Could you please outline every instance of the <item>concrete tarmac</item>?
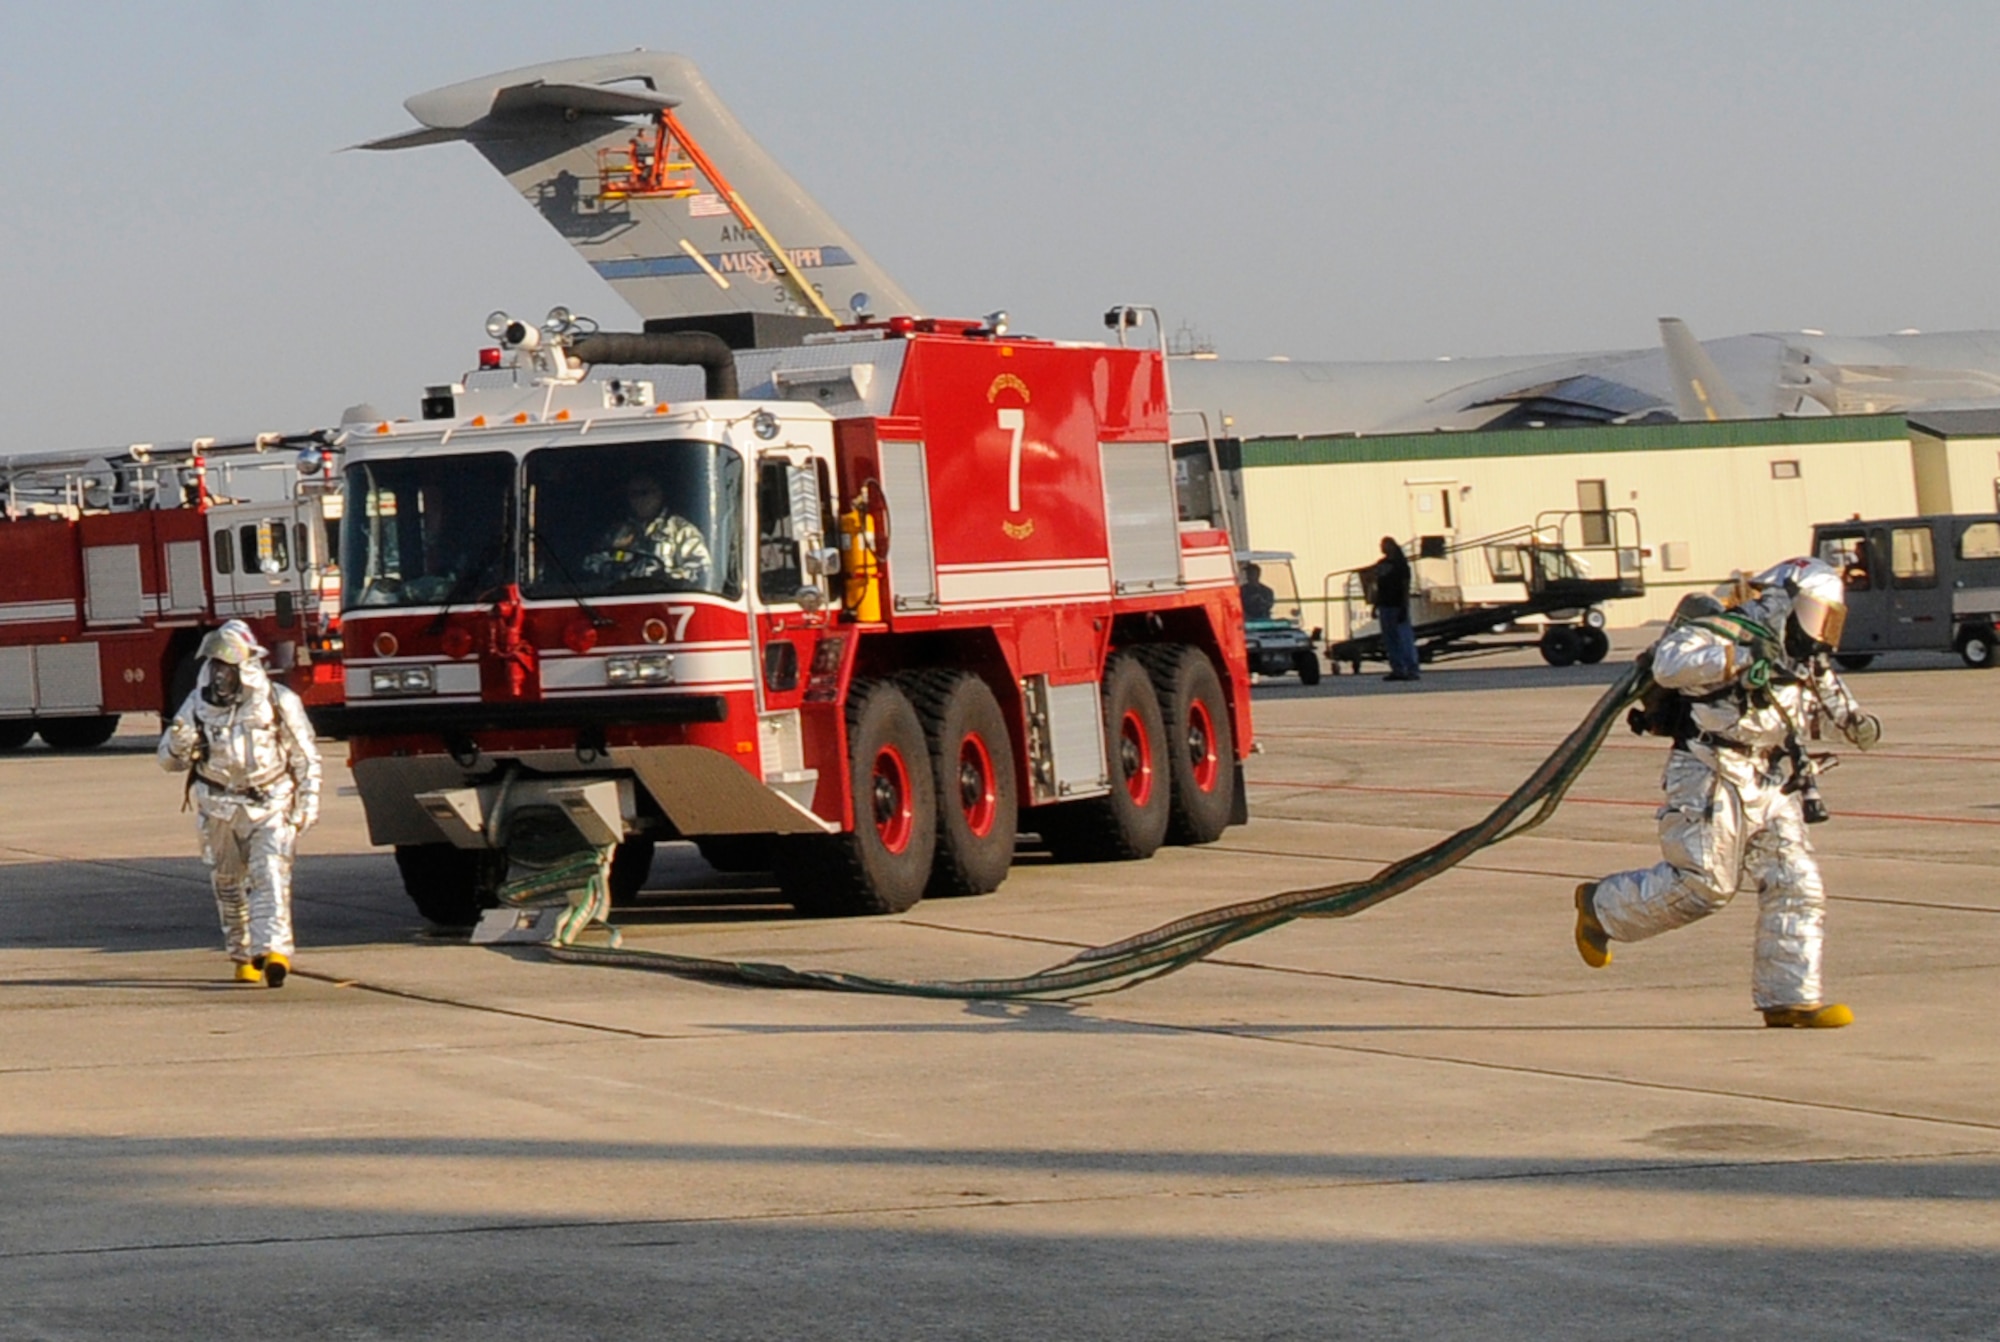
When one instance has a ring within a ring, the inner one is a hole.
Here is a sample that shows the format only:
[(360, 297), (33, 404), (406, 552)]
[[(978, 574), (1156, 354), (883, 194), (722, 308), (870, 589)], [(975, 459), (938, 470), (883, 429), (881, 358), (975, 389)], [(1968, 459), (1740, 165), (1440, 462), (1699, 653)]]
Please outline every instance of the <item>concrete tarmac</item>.
[[(1590, 972), (1570, 945), (1575, 882), (1650, 861), (1662, 744), (1617, 734), (1551, 823), (1357, 919), (1293, 923), (1176, 976), (1078, 1006), (989, 1005), (733, 988), (621, 970), (563, 966), (425, 931), (366, 833), (335, 744), (326, 819), (305, 841), (298, 879), (299, 972), (281, 992), (230, 985), (179, 780), (157, 770), (145, 720), (96, 753), (0, 756), (0, 1339), (313, 1337), (536, 1338), (1931, 1338), (2000, 1336), (2000, 899), (1993, 872), (2000, 841), (2000, 678), (1917, 657), (1851, 676), (1888, 736), (1825, 780), (1835, 821), (1814, 831), (1831, 892), (1829, 987), (1859, 1015), (1844, 1032), (1766, 1030), (1748, 1001), (1754, 896)], [(1250, 826), (1142, 864), (1064, 867), (1027, 852), (1001, 892), (868, 921), (798, 920), (756, 876), (716, 876), (686, 845), (663, 846), (642, 904), (619, 917), (630, 945), (930, 978), (1021, 972), (1208, 905), (1360, 875), (1477, 818), (1586, 712), (1615, 667), (1553, 671), (1519, 658), (1435, 669), (1416, 687), (1350, 677), (1259, 686)]]

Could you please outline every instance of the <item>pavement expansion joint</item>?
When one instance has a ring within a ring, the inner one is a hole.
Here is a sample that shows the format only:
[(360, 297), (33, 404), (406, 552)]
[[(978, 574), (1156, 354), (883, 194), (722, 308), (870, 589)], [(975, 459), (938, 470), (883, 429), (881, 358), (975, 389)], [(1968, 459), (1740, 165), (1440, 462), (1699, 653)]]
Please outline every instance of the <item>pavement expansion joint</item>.
[[(1732, 1100), (1989, 1132), (2000, 1132), (2000, 1121), (1962, 1118), (1756, 1092), (1593, 1073), (1387, 1048), (1334, 1040), (1296, 1038), (1221, 1026), (1180, 1026), (1190, 1032), (1223, 1034), (1280, 1045), (1333, 1050), (1415, 1062), (1427, 1062), (1489, 1071)], [(1761, 1024), (1730, 1027), (1713, 1027), (1763, 1035)], [(1644, 1032), (1658, 1027), (1633, 1026), (1632, 1031)], [(1505, 1031), (1504, 1027), (1486, 1027), (1493, 1032)], [(1405, 1027), (1419, 1033), (1427, 1027)]]

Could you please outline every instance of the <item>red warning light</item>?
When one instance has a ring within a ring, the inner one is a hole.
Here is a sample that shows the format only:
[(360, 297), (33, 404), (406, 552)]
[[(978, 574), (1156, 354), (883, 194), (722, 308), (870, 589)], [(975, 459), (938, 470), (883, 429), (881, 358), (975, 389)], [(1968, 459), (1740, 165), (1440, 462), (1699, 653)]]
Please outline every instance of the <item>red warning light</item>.
[(498, 369), (502, 363), (502, 350), (496, 347), (481, 348), (478, 353), (478, 367), (483, 370)]
[(580, 655), (589, 651), (596, 646), (598, 639), (598, 630), (588, 618), (579, 618), (571, 622), (565, 629), (563, 635), (563, 642), (572, 652)]
[(889, 319), (887, 323), (889, 329), (894, 335), (905, 336), (909, 335), (915, 330), (916, 322), (914, 318), (907, 316), (896, 316)]

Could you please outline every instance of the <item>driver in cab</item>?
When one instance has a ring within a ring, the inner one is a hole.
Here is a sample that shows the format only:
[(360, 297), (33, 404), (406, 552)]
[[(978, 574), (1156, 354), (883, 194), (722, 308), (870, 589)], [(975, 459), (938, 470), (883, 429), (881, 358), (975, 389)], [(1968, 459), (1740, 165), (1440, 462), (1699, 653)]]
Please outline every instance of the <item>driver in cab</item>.
[(704, 588), (707, 584), (712, 560), (700, 528), (666, 509), (666, 495), (658, 479), (640, 472), (630, 477), (626, 485), (627, 516), (612, 527), (583, 561), (585, 571), (595, 576), (615, 578), (662, 577)]

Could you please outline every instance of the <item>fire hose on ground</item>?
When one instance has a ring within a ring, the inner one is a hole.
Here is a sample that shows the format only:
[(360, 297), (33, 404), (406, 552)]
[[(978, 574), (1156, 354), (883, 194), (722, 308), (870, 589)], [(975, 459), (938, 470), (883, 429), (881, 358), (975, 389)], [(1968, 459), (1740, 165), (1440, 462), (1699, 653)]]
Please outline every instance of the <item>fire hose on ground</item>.
[[(1290, 891), (1206, 910), (1109, 944), (1089, 948), (1039, 972), (1012, 978), (953, 980), (906, 980), (770, 963), (706, 958), (623, 947), (614, 931), (608, 946), (577, 945), (573, 937), (608, 905), (608, 872), (602, 859), (586, 873), (580, 865), (558, 937), (542, 950), (559, 962), (645, 970), (742, 985), (971, 1000), (1068, 1000), (1122, 990), (1190, 966), (1229, 946), (1301, 918), (1347, 918), (1409, 891), (1457, 866), (1481, 850), (1534, 829), (1552, 816), (1626, 708), (1644, 694), (1652, 682), (1645, 666), (1635, 663), (1603, 694), (1585, 718), (1527, 778), (1482, 820), (1363, 879)], [(554, 871), (508, 894), (511, 903), (555, 894), (564, 884)]]

